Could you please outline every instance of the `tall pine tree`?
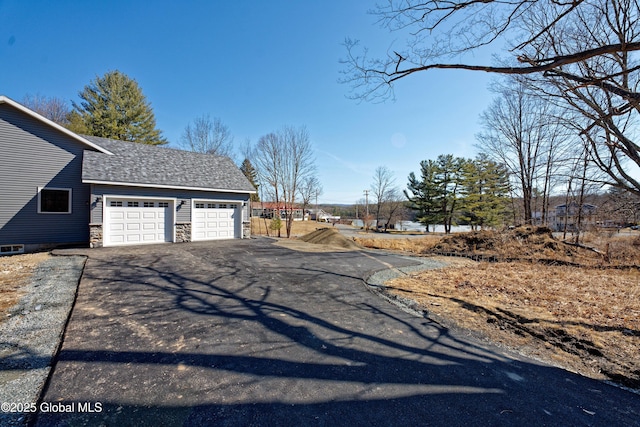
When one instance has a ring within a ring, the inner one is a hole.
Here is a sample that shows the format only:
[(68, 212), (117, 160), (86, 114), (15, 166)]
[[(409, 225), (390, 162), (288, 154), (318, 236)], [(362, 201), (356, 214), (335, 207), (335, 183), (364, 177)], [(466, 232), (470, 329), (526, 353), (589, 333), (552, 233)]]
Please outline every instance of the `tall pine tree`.
[(166, 144), (167, 141), (156, 127), (155, 117), (151, 107), (136, 81), (117, 70), (108, 72), (102, 77), (97, 77), (78, 94), (82, 100), (79, 104), (73, 103), (72, 124), (90, 135), (153, 145)]
[[(240, 167), (240, 169), (245, 176), (254, 187), (257, 191), (259, 185), (257, 184), (258, 174), (257, 170), (254, 167), (248, 158), (245, 158)], [(253, 193), (255, 194), (251, 194), (250, 199), (252, 202), (256, 202), (260, 201), (258, 193)]]
[(437, 171), (437, 166), (433, 160), (425, 160), (420, 162), (421, 171), (421, 175), (419, 179), (415, 176), (414, 172), (409, 173), (407, 189), (403, 192), (409, 201), (409, 207), (413, 210), (417, 211), (417, 218), (420, 223), (426, 226), (426, 231), (429, 232), (430, 225), (434, 225), (442, 223), (443, 218), (440, 211), (438, 200), (441, 195), (441, 191), (436, 184), (435, 179)]
[(508, 172), (505, 167), (489, 159), (486, 154), (480, 154), (474, 161), (468, 161), (465, 165), (461, 191), (461, 219), (473, 228), (498, 227), (504, 225), (508, 214), (509, 194), (510, 185)]

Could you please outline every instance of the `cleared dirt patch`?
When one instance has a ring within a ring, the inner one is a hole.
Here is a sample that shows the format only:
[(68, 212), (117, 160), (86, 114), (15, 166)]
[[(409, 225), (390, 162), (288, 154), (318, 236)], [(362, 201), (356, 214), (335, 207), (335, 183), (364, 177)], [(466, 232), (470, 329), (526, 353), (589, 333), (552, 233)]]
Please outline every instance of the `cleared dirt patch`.
[(334, 228), (321, 228), (299, 238), (299, 240), (310, 243), (337, 246), (345, 249), (354, 250), (362, 249), (353, 241), (347, 238)]
[(340, 233), (334, 228), (326, 228), (318, 229), (295, 239), (280, 239), (277, 244), (290, 249), (305, 252), (330, 252), (353, 251), (362, 249), (361, 247)]
[(50, 256), (48, 253), (36, 253), (32, 254), (26, 254), (0, 257), (0, 321), (5, 319), (9, 309), (17, 303), (24, 294), (23, 290), (36, 267)]

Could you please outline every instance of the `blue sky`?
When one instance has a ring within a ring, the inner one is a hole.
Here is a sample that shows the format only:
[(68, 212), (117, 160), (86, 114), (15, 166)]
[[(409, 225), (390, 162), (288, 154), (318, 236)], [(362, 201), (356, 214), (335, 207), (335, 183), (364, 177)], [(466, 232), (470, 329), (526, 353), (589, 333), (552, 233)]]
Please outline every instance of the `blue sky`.
[[(347, 54), (342, 44), (346, 37), (357, 39), (374, 51), (385, 52), (396, 36), (376, 25), (374, 17), (366, 12), (374, 2), (341, 0), (201, 1), (46, 1), (0, 0), (0, 93), (20, 102), (29, 93), (78, 101), (77, 93), (95, 77), (117, 68), (138, 82), (154, 110), (158, 127), (175, 148), (187, 123), (204, 114), (220, 118), (230, 129), (238, 146), (248, 138), (255, 143), (260, 136), (285, 126), (307, 126), (315, 149), (318, 174), (325, 190), (320, 203), (355, 203), (371, 185), (375, 168), (384, 165), (394, 172), (397, 186), (405, 188), (409, 172), (419, 170), (419, 162), (442, 154), (475, 157), (475, 134), (480, 131), (479, 116), (493, 98), (487, 87), (491, 76), (478, 72), (439, 71), (417, 74), (396, 84), (396, 102), (358, 103), (346, 97), (350, 87), (338, 83), (342, 66), (338, 61)], [(472, 58), (470, 62), (487, 62)]]

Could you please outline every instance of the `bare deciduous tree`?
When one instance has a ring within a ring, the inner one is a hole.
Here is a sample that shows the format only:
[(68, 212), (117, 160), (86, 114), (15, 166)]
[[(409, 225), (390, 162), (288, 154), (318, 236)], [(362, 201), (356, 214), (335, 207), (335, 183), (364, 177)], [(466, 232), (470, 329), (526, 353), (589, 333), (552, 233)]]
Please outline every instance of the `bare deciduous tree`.
[(233, 150), (233, 138), (229, 129), (220, 119), (216, 117), (212, 119), (209, 115), (204, 115), (195, 119), (186, 126), (180, 141), (180, 145), (187, 150), (198, 152), (230, 157)]
[(285, 127), (276, 133), (270, 133), (260, 138), (256, 147), (256, 166), (263, 182), (268, 184), (270, 195), (278, 206), (282, 202), (286, 215), (286, 235), (290, 238), (294, 207), (301, 183), (315, 171), (315, 161), (309, 135), (305, 127), (296, 128), (290, 127)]
[(376, 229), (380, 226), (380, 222), (382, 214), (382, 207), (395, 196), (398, 191), (394, 186), (395, 184), (395, 180), (393, 172), (385, 166), (378, 166), (375, 171), (373, 178), (374, 180), (371, 186), (371, 190), (375, 205), (375, 211)]
[(406, 213), (403, 209), (405, 205), (405, 199), (402, 192), (400, 192), (398, 188), (392, 188), (388, 195), (387, 199), (383, 207), (383, 217), (385, 218), (384, 229), (385, 233), (391, 226), (391, 225), (403, 219), (403, 217)]
[[(284, 154), (282, 152), (283, 148), (277, 133), (270, 133), (261, 137), (258, 141), (254, 151), (255, 165), (258, 171), (258, 176), (261, 183), (260, 188), (263, 193), (260, 198), (264, 201), (270, 199), (277, 204), (273, 214), (279, 216), (280, 191), (282, 176), (282, 169), (281, 165)], [(280, 237), (280, 229), (278, 229), (278, 237)]]
[(299, 188), (299, 192), (302, 204), (303, 216), (308, 206), (310, 206), (313, 201), (317, 201), (318, 197), (323, 194), (323, 189), (321, 184), (317, 177), (312, 175), (309, 175), (303, 179), (301, 183)]
[[(640, 49), (640, 3), (630, 0), (557, 1), (551, 0), (505, 2), (494, 0), (454, 0), (446, 2), (435, 0), (389, 0), (375, 10), (381, 24), (391, 30), (406, 35), (407, 45), (389, 50), (385, 58), (369, 58), (366, 50), (361, 50), (357, 41), (348, 40), (343, 82), (352, 85), (353, 96), (359, 99), (378, 99), (393, 96), (393, 83), (408, 76), (432, 69), (457, 69), (527, 76), (536, 82), (544, 94), (569, 107), (581, 116), (580, 130), (593, 162), (608, 175), (605, 183), (640, 194), (640, 180), (636, 177), (640, 167), (640, 147), (636, 131), (640, 114), (640, 66), (637, 53)], [(505, 43), (510, 44), (508, 65), (517, 61), (517, 65), (496, 66), (449, 62), (450, 58), (489, 46)]]
[(532, 224), (534, 217), (534, 200), (539, 193), (542, 197), (541, 216), (542, 223), (546, 221), (548, 198), (554, 186), (558, 168), (562, 161), (567, 159), (567, 149), (575, 147), (575, 138), (571, 140), (569, 131), (564, 125), (560, 113), (551, 103), (529, 91), (522, 79), (515, 78), (507, 80), (506, 84), (495, 86), (494, 91), (499, 95), (480, 117), (485, 130), (477, 136), (479, 149), (495, 161), (506, 166), (514, 181), (514, 188), (520, 192), (525, 223)]
[(69, 123), (69, 116), (71, 109), (67, 102), (60, 98), (52, 97), (48, 97), (38, 94), (34, 95), (28, 94), (22, 99), (22, 104), (33, 111), (62, 126), (67, 126)]

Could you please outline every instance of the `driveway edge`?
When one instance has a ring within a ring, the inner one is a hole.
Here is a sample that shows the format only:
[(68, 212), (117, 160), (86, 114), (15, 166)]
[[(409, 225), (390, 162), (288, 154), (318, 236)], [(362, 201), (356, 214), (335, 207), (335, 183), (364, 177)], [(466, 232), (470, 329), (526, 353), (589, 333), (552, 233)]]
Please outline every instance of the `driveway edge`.
[(429, 312), (421, 307), (419, 303), (411, 299), (402, 297), (388, 292), (384, 283), (390, 280), (416, 272), (441, 268), (447, 265), (442, 262), (434, 260), (414, 257), (400, 256), (401, 257), (415, 262), (415, 264), (402, 267), (391, 267), (373, 272), (364, 278), (365, 287), (371, 292), (384, 300), (406, 312), (419, 317), (429, 317)]

